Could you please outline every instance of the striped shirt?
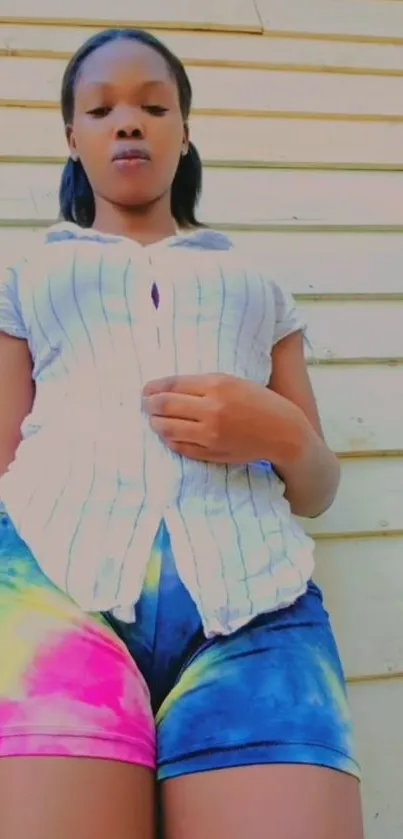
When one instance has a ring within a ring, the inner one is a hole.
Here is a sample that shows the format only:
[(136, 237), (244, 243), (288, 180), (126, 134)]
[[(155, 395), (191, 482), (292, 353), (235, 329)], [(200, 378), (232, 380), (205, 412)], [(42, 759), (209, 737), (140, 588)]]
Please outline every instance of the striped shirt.
[(180, 577), (197, 604), (207, 636), (232, 632), (260, 613), (281, 608), (295, 601), (305, 590), (313, 569), (313, 543), (291, 514), (282, 483), (268, 463), (228, 466), (192, 461), (173, 454), (154, 433), (141, 407), (141, 390), (149, 380), (168, 375), (220, 373), (246, 378), (264, 386), (270, 380), (272, 347), (285, 336), (304, 328), (292, 299), (224, 235), (207, 229), (177, 235), (146, 248), (131, 240), (63, 223), (51, 227), (18, 268), (8, 269), (0, 284), (0, 331), (27, 340), (32, 356), (36, 395), (32, 411), (22, 425), (22, 440), (13, 463), (0, 481), (0, 495), (13, 522), (48, 577), (87, 611), (113, 610), (122, 620), (133, 620), (152, 545), (162, 519), (167, 524)]

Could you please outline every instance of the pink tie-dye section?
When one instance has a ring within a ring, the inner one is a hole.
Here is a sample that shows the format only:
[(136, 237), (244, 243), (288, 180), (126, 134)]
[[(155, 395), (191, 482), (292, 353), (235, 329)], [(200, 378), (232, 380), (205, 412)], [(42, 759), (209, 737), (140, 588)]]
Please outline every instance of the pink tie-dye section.
[[(90, 616), (84, 616), (82, 624), (50, 631), (46, 641), (37, 647), (22, 677), (21, 694), (18, 699), (0, 698), (0, 756), (33, 755), (80, 756), (118, 760), (155, 768), (156, 754), (155, 729), (148, 689), (140, 672), (119, 640), (113, 637), (112, 632)], [(8, 652), (12, 656), (12, 640)]]

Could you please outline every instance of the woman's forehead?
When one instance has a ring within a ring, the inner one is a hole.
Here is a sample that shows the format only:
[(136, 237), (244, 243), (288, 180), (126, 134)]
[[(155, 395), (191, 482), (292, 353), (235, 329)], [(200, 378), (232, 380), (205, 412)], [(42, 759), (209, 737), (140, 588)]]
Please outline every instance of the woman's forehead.
[(79, 74), (79, 82), (85, 85), (109, 87), (123, 82), (141, 86), (172, 85), (174, 81), (166, 61), (156, 50), (149, 46), (136, 41), (122, 38), (103, 45), (90, 54), (84, 61)]

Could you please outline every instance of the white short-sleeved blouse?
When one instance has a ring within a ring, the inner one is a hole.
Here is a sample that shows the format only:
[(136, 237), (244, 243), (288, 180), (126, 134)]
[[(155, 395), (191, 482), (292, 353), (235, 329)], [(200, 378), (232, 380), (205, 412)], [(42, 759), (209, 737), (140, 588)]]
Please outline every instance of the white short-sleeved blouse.
[[(62, 223), (51, 227), (18, 268), (8, 270), (0, 281), (0, 330), (28, 341), (33, 360), (36, 397), (32, 412), (23, 423), (22, 440), (10, 469), (0, 481), (0, 495), (13, 522), (48, 577), (86, 610), (114, 610), (122, 619), (133, 620), (154, 538), (163, 518), (169, 531), (178, 572), (198, 607), (207, 635), (231, 633), (260, 613), (281, 608), (295, 601), (305, 590), (313, 569), (313, 543), (292, 516), (283, 494), (284, 486), (269, 465), (219, 466), (187, 460), (171, 453), (153, 432), (141, 408), (141, 391), (147, 381), (164, 375), (217, 372), (241, 376), (266, 386), (271, 375), (271, 348), (284, 337), (304, 327), (293, 301), (266, 273), (253, 266), (223, 234), (203, 229), (146, 247), (128, 239)], [(154, 286), (158, 286), (159, 308), (153, 303)]]

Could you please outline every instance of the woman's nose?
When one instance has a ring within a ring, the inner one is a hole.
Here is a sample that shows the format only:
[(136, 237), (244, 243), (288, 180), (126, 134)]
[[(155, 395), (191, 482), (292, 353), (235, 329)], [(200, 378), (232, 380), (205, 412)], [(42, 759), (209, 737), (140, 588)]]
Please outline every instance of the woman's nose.
[(115, 132), (116, 130), (116, 136), (120, 139), (128, 137), (132, 137), (141, 138), (144, 134), (142, 115), (139, 109), (126, 109), (117, 115)]

